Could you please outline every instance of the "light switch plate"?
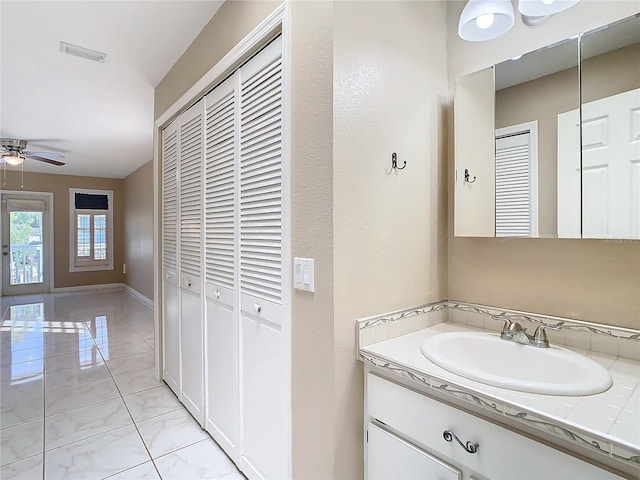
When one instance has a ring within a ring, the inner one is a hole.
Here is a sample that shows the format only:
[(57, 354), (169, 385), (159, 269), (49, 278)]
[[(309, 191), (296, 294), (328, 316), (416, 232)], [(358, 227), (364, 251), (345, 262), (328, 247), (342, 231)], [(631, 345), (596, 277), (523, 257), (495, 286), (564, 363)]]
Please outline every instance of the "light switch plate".
[(294, 257), (294, 288), (300, 290), (312, 292), (315, 292), (314, 281), (314, 259)]

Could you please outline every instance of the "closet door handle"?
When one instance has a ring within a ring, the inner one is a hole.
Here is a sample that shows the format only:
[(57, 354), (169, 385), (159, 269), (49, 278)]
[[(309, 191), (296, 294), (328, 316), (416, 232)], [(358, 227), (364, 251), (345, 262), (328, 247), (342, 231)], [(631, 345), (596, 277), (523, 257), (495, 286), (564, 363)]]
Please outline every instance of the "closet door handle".
[(261, 313), (261, 309), (262, 309), (261, 305), (256, 303), (254, 306), (255, 311), (256, 311), (257, 314)]
[(190, 288), (192, 285), (192, 284), (189, 280), (186, 285)]
[(221, 298), (220, 297), (220, 291), (216, 290), (215, 293), (216, 300), (217, 299)]

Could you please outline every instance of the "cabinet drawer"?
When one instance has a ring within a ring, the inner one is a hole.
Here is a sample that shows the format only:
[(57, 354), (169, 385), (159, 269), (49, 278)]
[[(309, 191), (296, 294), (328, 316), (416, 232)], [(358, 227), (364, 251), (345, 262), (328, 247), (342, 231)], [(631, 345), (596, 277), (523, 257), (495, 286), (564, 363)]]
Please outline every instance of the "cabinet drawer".
[(423, 479), (452, 480), (461, 480), (462, 476), (461, 472), (437, 458), (379, 427), (370, 423), (367, 430), (367, 480), (395, 480), (400, 479), (404, 480)]
[[(535, 478), (590, 479), (619, 479), (620, 477), (516, 433), (444, 404), (427, 396), (420, 394), (370, 373), (367, 378), (367, 414), (398, 431), (409, 440), (417, 442), (460, 465), (464, 465), (480, 474), (493, 479), (531, 479)], [(445, 440), (443, 434), (447, 430), (457, 435), (463, 443), (474, 442), (479, 445), (477, 453), (469, 453), (453, 439), (449, 442)]]

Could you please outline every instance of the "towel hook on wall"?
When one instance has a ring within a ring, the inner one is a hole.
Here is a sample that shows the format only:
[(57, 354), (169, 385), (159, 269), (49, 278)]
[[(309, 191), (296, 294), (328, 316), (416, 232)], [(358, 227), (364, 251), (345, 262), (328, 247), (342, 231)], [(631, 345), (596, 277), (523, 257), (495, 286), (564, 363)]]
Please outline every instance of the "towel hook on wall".
[(400, 170), (404, 169), (406, 166), (406, 161), (403, 162), (403, 166), (401, 167), (398, 166), (397, 155), (396, 151), (395, 153), (394, 151), (392, 154), (392, 164), (391, 168), (393, 169)]
[(468, 180), (470, 179), (470, 175), (468, 169), (465, 168), (464, 175), (464, 180), (465, 182), (470, 184), (475, 182), (476, 180), (476, 176), (473, 177), (473, 180)]

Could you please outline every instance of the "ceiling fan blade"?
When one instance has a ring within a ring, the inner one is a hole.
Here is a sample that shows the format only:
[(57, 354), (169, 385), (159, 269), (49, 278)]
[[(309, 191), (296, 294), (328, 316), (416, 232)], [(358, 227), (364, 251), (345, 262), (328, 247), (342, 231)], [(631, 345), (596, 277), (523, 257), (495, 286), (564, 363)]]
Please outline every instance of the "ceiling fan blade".
[(39, 152), (25, 151), (22, 153), (26, 156), (34, 156), (51, 159), (56, 159), (60, 160), (65, 158), (63, 154), (52, 152)]
[(29, 154), (30, 155), (25, 155), (25, 157), (31, 159), (57, 166), (64, 166), (65, 164), (66, 163), (62, 162), (48, 158), (42, 157), (37, 155)]

